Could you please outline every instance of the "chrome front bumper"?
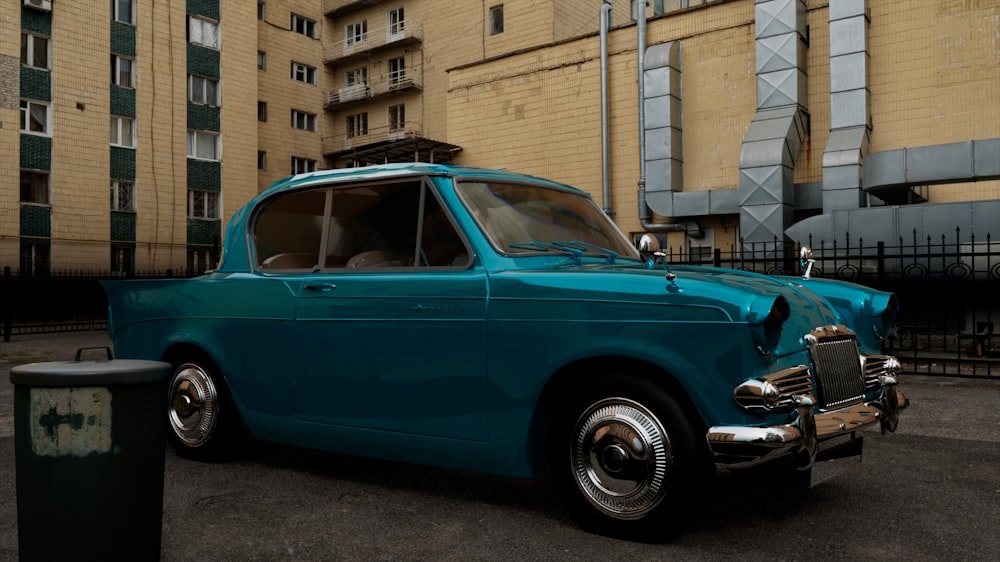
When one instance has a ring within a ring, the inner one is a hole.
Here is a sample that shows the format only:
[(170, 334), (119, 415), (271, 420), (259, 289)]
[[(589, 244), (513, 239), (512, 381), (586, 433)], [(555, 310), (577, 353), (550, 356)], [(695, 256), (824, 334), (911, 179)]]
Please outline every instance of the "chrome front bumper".
[[(904, 393), (896, 390), (896, 380), (885, 376), (883, 390), (877, 400), (832, 411), (815, 413), (815, 399), (810, 395), (796, 395), (795, 400), (796, 420), (789, 424), (765, 427), (747, 426), (715, 426), (708, 429), (707, 436), (708, 443), (718, 465), (730, 467), (748, 467), (791, 455), (799, 457), (798, 465), (802, 468), (808, 468), (817, 460), (822, 460), (823, 451), (843, 444), (844, 440), (853, 440), (854, 433), (880, 422), (882, 433), (894, 431), (898, 423), (898, 414), (910, 404)], [(852, 454), (860, 454), (860, 447)]]

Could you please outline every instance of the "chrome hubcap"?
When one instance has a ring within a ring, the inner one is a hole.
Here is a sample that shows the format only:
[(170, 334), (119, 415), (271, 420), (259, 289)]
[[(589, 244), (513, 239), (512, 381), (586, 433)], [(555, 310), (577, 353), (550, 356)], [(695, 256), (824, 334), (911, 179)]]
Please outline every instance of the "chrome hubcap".
[(572, 457), (574, 475), (578, 486), (590, 503), (612, 517), (625, 520), (640, 518), (659, 504), (666, 491), (666, 481), (672, 460), (669, 440), (663, 426), (653, 414), (639, 403), (623, 398), (613, 398), (596, 403), (586, 410), (575, 427)]
[(189, 446), (196, 447), (205, 443), (210, 437), (216, 425), (218, 397), (217, 390), (210, 376), (199, 366), (192, 364), (183, 364), (176, 370), (170, 382), (168, 400), (168, 417), (171, 428), (180, 441)]

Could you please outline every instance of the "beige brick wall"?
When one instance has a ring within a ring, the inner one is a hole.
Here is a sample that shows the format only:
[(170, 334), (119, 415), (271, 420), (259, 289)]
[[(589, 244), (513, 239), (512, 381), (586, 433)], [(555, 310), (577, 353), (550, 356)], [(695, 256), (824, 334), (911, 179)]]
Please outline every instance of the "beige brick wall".
[(80, 22), (89, 18), (104, 22), (110, 30), (110, 4), (61, 3), (55, 5), (52, 14), (52, 158), (51, 162), (52, 244), (52, 270), (78, 267), (90, 263), (107, 268), (109, 252), (106, 245), (78, 243), (85, 240), (108, 240), (110, 231), (109, 188), (110, 177), (109, 148), (109, 130), (110, 100), (109, 71), (110, 33), (76, 33)]
[(19, 225), (19, 171), (17, 163), (19, 156), (19, 76), (20, 6), (12, 2), (0, 2), (0, 161), (6, 164), (0, 166), (0, 267), (18, 264), (18, 244), (17, 237)]
[[(871, 152), (1000, 136), (1000, 6), (994, 2), (920, 2), (920, 8), (903, 1), (873, 3), (869, 38), (873, 128)], [(575, 41), (504, 57), (451, 71), (448, 102), (449, 142), (462, 145), (462, 163), (502, 166), (575, 184), (600, 198), (599, 42), (595, 35)], [(740, 147), (756, 108), (754, 3), (750, 0), (733, 0), (649, 20), (648, 44), (680, 40), (682, 49), (684, 190), (691, 191), (737, 188)], [(626, 231), (639, 231), (637, 209), (638, 154), (636, 44), (635, 25), (614, 28), (609, 41), (611, 114), (611, 197), (617, 223)], [(797, 183), (822, 181), (822, 155), (830, 132), (828, 3), (810, 0), (806, 9), (811, 38), (807, 52), (807, 105), (812, 129), (796, 159), (794, 178)], [(932, 201), (991, 199), (1000, 198), (996, 181), (933, 187), (929, 191)], [(704, 218), (704, 225), (718, 227), (717, 244), (733, 240), (735, 217)]]
[[(257, 122), (256, 99), (247, 124), (256, 126), (256, 135), (259, 148), (267, 153), (267, 170), (257, 172), (257, 189), (262, 190), (275, 181), (290, 175), (292, 156), (315, 160), (322, 169), (322, 135), (328, 134), (323, 109), (323, 93), (327, 83), (322, 58), (322, 41), (290, 31), (291, 13), (316, 21), (318, 34), (323, 35), (328, 21), (321, 13), (321, 4), (311, 0), (296, 0), (288, 2), (267, 2), (266, 22), (256, 21), (256, 11), (252, 20), (242, 22), (256, 34), (257, 46), (247, 37), (247, 45), (253, 58), (245, 80), (236, 75), (236, 68), (230, 76), (248, 88), (247, 94), (253, 94), (252, 78), (256, 80), (256, 98), (267, 103), (267, 122)], [(317, 118), (317, 132), (306, 132), (291, 127), (291, 113), (293, 109), (315, 114)], [(315, 67), (317, 76), (315, 85), (305, 84), (291, 79), (291, 65), (293, 61)], [(264, 71), (256, 71), (256, 49), (266, 52), (267, 65)], [(250, 168), (256, 171), (256, 154), (251, 146), (246, 146), (247, 154), (254, 153)]]
[[(184, 268), (185, 258), (187, 193), (186, 178), (186, 105), (187, 101), (186, 42), (184, 26), (177, 23), (185, 21), (186, 8), (183, 2), (168, 2), (137, 9), (136, 49), (137, 57), (136, 108), (137, 112), (136, 187), (136, 268), (141, 269)], [(108, 214), (106, 199), (102, 202), (104, 214)]]

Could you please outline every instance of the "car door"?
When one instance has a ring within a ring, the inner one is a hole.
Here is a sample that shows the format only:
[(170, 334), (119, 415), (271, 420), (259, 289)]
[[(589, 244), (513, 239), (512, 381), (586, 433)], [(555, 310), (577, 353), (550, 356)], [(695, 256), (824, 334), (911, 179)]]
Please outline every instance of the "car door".
[[(295, 413), (298, 420), (358, 428), (481, 441), (487, 440), (485, 334), (486, 276), (469, 262), (471, 255), (427, 182), (412, 181), (369, 185), (354, 191), (333, 189), (327, 243), (329, 264), (305, 278), (296, 306)], [(371, 197), (372, 201), (357, 205), (359, 196)], [(359, 230), (373, 231), (361, 237)]]

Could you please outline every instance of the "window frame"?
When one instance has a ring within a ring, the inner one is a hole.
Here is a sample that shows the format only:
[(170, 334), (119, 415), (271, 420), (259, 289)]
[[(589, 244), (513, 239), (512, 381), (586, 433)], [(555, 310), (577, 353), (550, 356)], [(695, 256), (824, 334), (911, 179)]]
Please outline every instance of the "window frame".
[(268, 118), (268, 104), (266, 101), (262, 101), (258, 100), (257, 115), (257, 122), (267, 122)]
[[(136, 195), (135, 182), (112, 179), (110, 183), (110, 210), (116, 212), (136, 212), (135, 195)], [(127, 201), (124, 208), (122, 206), (122, 198), (121, 194), (123, 191), (127, 192)]]
[[(20, 133), (49, 137), (52, 135), (52, 112), (50, 103), (25, 98), (21, 98), (19, 104), (19, 129)], [(32, 108), (40, 108), (44, 109), (44, 122), (42, 125), (42, 130), (36, 130), (31, 128), (31, 124), (38, 121), (34, 118)]]
[[(316, 68), (296, 61), (291, 61), (291, 79), (297, 82), (312, 85), (316, 85)], [(305, 79), (299, 79), (300, 74)]]
[(267, 171), (267, 151), (257, 150), (257, 167), (258, 171)]
[[(51, 38), (47, 36), (29, 32), (22, 31), (21, 36), (21, 45), (20, 64), (27, 67), (46, 71), (51, 70)], [(35, 61), (37, 54), (37, 48), (36, 41), (44, 41), (44, 66), (36, 66)]]
[[(110, 117), (111, 132), (110, 145), (112, 146), (131, 149), (135, 149), (137, 140), (136, 121), (134, 118), (112, 114)], [(122, 142), (124, 138), (123, 131), (123, 124), (128, 122), (130, 131), (129, 145)]]
[[(221, 107), (220, 101), (219, 80), (201, 75), (193, 74), (188, 74), (188, 101), (197, 105), (203, 105), (211, 107)], [(195, 99), (196, 80), (200, 82), (201, 97), (204, 101), (199, 101)], [(208, 84), (214, 85), (214, 99), (209, 99), (208, 90)]]
[(316, 171), (317, 160), (302, 157), (292, 156), (291, 159), (291, 175), (297, 175), (303, 173), (310, 173)]
[(362, 19), (345, 25), (344, 38), (345, 47), (350, 47), (364, 44), (367, 40), (367, 36), (368, 32), (366, 19)]
[[(187, 30), (189, 43), (195, 45), (210, 49), (217, 50), (221, 50), (221, 28), (219, 22), (208, 18), (192, 14), (188, 14), (188, 23)], [(212, 35), (207, 43), (204, 39), (206, 30), (212, 30)]]
[(405, 130), (405, 104), (395, 104), (387, 107), (387, 119), (389, 132), (396, 132)]
[(389, 86), (394, 86), (398, 84), (407, 77), (405, 59), (404, 55), (399, 57), (395, 57), (387, 59), (387, 78)]
[(266, 71), (267, 63), (267, 55), (266, 51), (257, 50), (257, 69), (260, 71)]
[[(121, 55), (115, 54), (111, 54), (111, 60), (112, 84), (124, 88), (135, 89), (136, 85), (135, 66), (135, 59)], [(129, 63), (127, 73), (123, 68), (125, 62)]]
[(504, 31), (504, 5), (501, 3), (489, 7), (489, 35), (492, 36), (502, 34)]
[(291, 124), (292, 128), (309, 132), (316, 132), (317, 115), (312, 113), (294, 109), (291, 109)]
[[(219, 220), (221, 216), (220, 193), (216, 191), (193, 189), (188, 189), (188, 196), (187, 217), (191, 219), (214, 220)], [(196, 214), (200, 197), (202, 199), (201, 204), (202, 214)]]
[[(135, 25), (135, 13), (136, 5), (135, 0), (113, 0), (112, 7), (112, 19), (117, 22), (133, 26)], [(128, 19), (123, 19), (122, 14), (121, 15), (123, 5), (128, 5)]]
[(395, 9), (389, 10), (387, 14), (387, 36), (390, 41), (396, 40), (405, 36), (406, 24), (403, 5)]
[(262, 1), (258, 0), (257, 5), (257, 21), (266, 21), (266, 3)]
[(294, 32), (303, 35), (312, 39), (317, 39), (317, 21), (295, 13), (291, 13), (290, 29)]
[[(195, 160), (215, 162), (221, 162), (222, 150), (221, 136), (220, 132), (188, 129), (187, 134), (187, 141), (186, 146), (187, 158)], [(209, 158), (199, 155), (199, 148), (202, 138), (212, 138), (213, 157)]]
[[(43, 170), (25, 169), (20, 169), (19, 180), (19, 202), (23, 204), (47, 206), (51, 206), (51, 173)], [(44, 178), (44, 186), (37, 185), (36, 179), (40, 177)], [(44, 200), (39, 200), (34, 196), (40, 192), (44, 192)], [(27, 184), (29, 197), (25, 198), (25, 193), (24, 189)], [(30, 181), (25, 182), (26, 176), (30, 176)]]
[(362, 112), (345, 116), (345, 135), (347, 139), (357, 138), (369, 135), (368, 120), (368, 112)]
[(345, 73), (345, 85), (349, 86), (361, 84), (366, 85), (368, 84), (368, 70), (367, 65), (363, 67), (360, 67), (349, 70)]

